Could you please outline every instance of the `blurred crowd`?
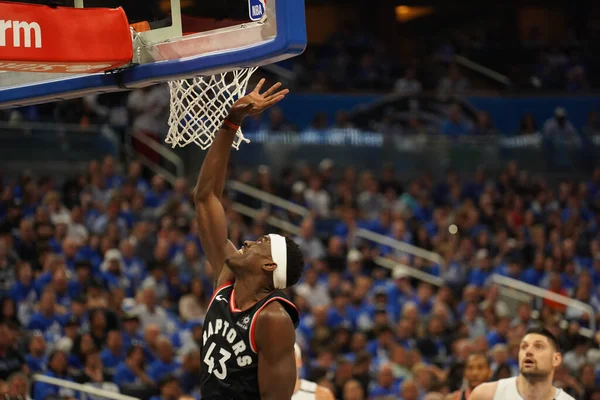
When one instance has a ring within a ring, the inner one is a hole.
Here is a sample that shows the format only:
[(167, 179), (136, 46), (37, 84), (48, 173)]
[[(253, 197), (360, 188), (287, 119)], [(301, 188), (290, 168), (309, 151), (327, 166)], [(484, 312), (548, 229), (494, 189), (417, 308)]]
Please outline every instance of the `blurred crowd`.
[[(308, 264), (305, 276), (290, 292), (302, 315), (296, 338), (304, 353), (302, 376), (330, 387), (339, 400), (390, 399), (420, 400), (433, 393), (447, 393), (461, 387), (465, 358), (475, 351), (487, 355), (495, 379), (516, 374), (519, 342), (526, 328), (542, 323), (560, 338), (564, 359), (554, 382), (578, 398), (588, 398), (600, 384), (600, 351), (597, 337), (578, 333), (600, 321), (600, 168), (589, 181), (563, 181), (554, 187), (511, 164), (495, 177), (480, 169), (465, 180), (450, 170), (445, 180), (434, 182), (427, 174), (401, 183), (391, 167), (375, 173), (338, 168), (328, 159), (316, 166), (289, 167), (276, 176), (264, 165), (257, 170), (231, 171), (239, 180), (310, 208), (311, 216), (300, 220), (281, 209), (271, 208), (247, 196), (229, 193), (225, 202), (231, 240), (237, 246), (271, 231), (265, 219), (270, 214), (299, 225), (298, 241)], [(169, 186), (161, 176), (147, 176), (137, 161), (120, 170), (111, 156), (89, 163), (86, 173), (70, 177), (60, 185), (50, 177), (36, 178), (25, 174), (15, 181), (0, 180), (0, 393), (37, 399), (75, 398), (77, 393), (42, 382), (31, 383), (31, 373), (63, 379), (144, 398), (173, 400), (184, 394), (200, 398), (198, 379), (203, 318), (212, 292), (212, 270), (204, 264), (188, 182), (183, 178)], [(521, 301), (517, 306), (490, 280), (493, 273), (516, 279), (592, 305), (595, 315), (551, 301)], [(444, 261), (434, 262), (359, 238), (358, 227), (440, 254)], [(421, 270), (444, 281), (440, 287), (380, 267), (376, 260), (380, 256)], [(232, 210), (233, 201), (264, 210), (262, 217), (250, 221)]]
[(590, 91), (597, 83), (589, 71), (598, 64), (593, 50), (597, 33), (590, 33), (586, 36), (573, 26), (567, 26), (560, 40), (549, 38), (540, 26), (530, 26), (522, 38), (512, 24), (502, 25), (496, 17), (489, 20), (482, 18), (480, 22), (470, 26), (449, 20), (449, 26), (438, 29), (434, 35), (408, 31), (403, 33), (408, 39), (399, 43), (371, 34), (362, 27), (350, 24), (343, 26), (323, 44), (310, 46), (304, 54), (293, 61), (292, 68), (299, 78), (298, 85), (302, 89), (318, 92), (377, 91), (389, 91), (393, 88), (398, 92), (438, 91), (441, 95), (452, 91), (463, 93), (468, 90), (495, 89), (495, 78), (483, 79), (470, 68), (462, 69), (473, 78), (473, 82), (453, 67), (453, 63), (465, 56), (471, 63), (475, 62), (500, 74), (509, 84), (503, 84), (503, 88), (542, 91), (560, 91), (572, 93), (582, 93)]

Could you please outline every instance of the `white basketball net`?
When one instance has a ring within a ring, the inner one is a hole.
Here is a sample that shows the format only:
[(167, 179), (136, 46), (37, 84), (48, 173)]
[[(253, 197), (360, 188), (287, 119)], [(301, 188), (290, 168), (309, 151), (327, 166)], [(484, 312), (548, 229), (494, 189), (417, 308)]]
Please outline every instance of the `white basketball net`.
[[(232, 106), (237, 100), (245, 95), (249, 79), (258, 67), (251, 67), (232, 71), (210, 76), (203, 76), (182, 80), (169, 82), (170, 92), (170, 106), (169, 131), (166, 140), (173, 148), (177, 146), (183, 147), (193, 142), (204, 150), (210, 146), (216, 134), (221, 127)], [(250, 142), (243, 135), (242, 130), (240, 128), (232, 146), (238, 150), (242, 142)]]

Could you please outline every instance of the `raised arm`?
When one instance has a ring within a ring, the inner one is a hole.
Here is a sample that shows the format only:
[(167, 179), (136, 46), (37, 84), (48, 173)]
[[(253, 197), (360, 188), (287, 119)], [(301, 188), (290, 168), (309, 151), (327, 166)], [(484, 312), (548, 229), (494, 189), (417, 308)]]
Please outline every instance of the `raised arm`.
[(281, 304), (275, 301), (266, 307), (259, 315), (256, 323), (255, 334), (255, 340), (258, 353), (258, 377), (261, 400), (289, 400), (293, 394), (296, 381), (296, 363), (294, 347), (295, 339), (295, 329), (290, 317)]
[(213, 268), (216, 285), (221, 285), (232, 277), (230, 272), (225, 266), (225, 261), (229, 255), (236, 251), (234, 245), (228, 240), (225, 214), (221, 201), (222, 192), (225, 185), (226, 172), (229, 159), (229, 155), (238, 127), (247, 115), (260, 113), (283, 99), (289, 90), (276, 91), (282, 84), (275, 84), (263, 94), (259, 93), (264, 82), (263, 78), (251, 93), (238, 100), (233, 106), (223, 126), (218, 132), (204, 160), (193, 192), (196, 208), (200, 240), (207, 259)]

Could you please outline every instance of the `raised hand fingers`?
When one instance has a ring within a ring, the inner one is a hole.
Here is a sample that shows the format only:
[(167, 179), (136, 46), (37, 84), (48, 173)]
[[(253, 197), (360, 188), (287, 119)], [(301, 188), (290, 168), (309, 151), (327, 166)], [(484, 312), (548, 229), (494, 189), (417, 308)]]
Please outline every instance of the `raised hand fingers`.
[(265, 109), (270, 107), (282, 100), (285, 96), (285, 94), (281, 95), (277, 95), (271, 98), (265, 103), (264, 107)]
[(271, 86), (266, 92), (262, 94), (264, 97), (268, 97), (269, 96), (277, 90), (282, 85), (281, 82), (277, 82), (277, 83)]
[(253, 91), (253, 93), (259, 93), (262, 87), (266, 80), (263, 77), (257, 84)]
[(272, 94), (268, 96), (264, 96), (265, 98), (265, 100), (269, 101), (273, 98), (280, 96), (284, 96), (288, 94), (289, 92), (289, 90), (288, 89), (284, 89), (276, 93)]

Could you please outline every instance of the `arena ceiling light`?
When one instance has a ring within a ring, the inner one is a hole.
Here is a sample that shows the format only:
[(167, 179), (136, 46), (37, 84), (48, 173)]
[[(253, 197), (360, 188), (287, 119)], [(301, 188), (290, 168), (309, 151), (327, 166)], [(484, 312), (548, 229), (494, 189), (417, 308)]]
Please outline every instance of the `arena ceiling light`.
[(435, 7), (410, 6), (402, 5), (395, 8), (396, 17), (397, 21), (404, 23), (406, 22), (432, 14), (435, 10)]

